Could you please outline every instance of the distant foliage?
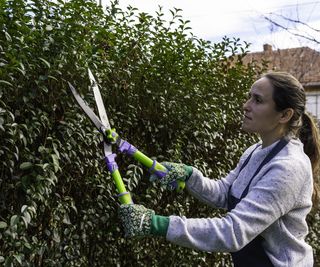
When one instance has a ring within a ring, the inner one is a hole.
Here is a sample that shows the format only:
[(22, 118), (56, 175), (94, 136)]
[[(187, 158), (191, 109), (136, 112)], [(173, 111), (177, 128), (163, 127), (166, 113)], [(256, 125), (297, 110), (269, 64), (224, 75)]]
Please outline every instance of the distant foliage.
[[(248, 45), (236, 39), (225, 38), (221, 43), (213, 44), (193, 36), (187, 22), (180, 15), (180, 10), (172, 10), (172, 20), (166, 21), (160, 8), (155, 16), (140, 12), (129, 6), (124, 12), (114, 2), (104, 10), (92, 0), (53, 1), (43, 0), (9, 0), (1, 1), (0, 18), (0, 197), (0, 265), (9, 266), (226, 266), (230, 262), (228, 254), (199, 252), (172, 245), (163, 239), (147, 238), (139, 240), (124, 239), (117, 217), (118, 200), (113, 196), (117, 193), (111, 177), (107, 171), (102, 156), (101, 140), (98, 133), (74, 101), (66, 82), (70, 81), (81, 93), (90, 105), (95, 108), (86, 69), (90, 67), (100, 84), (103, 97), (110, 120), (121, 136), (147, 154), (160, 160), (180, 161), (197, 167), (210, 177), (217, 179), (233, 168), (242, 152), (254, 140), (240, 131), (241, 111), (244, 96), (259, 70), (254, 65), (242, 66), (241, 59), (247, 51)], [(134, 201), (165, 215), (178, 214), (195, 217), (221, 216), (220, 211), (210, 209), (192, 198), (186, 192), (178, 195), (163, 191), (149, 182), (146, 170), (129, 158), (119, 155), (117, 159), (126, 185), (132, 193)], [(319, 252), (319, 243), (313, 237), (315, 248)]]

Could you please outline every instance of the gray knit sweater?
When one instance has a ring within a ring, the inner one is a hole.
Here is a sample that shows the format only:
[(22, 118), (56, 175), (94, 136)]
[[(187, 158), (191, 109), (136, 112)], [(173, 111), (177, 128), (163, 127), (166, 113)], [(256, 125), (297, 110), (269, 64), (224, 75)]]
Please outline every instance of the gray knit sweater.
[[(313, 267), (313, 257), (312, 248), (304, 241), (308, 231), (306, 217), (311, 209), (312, 204), (311, 199), (313, 187), (311, 163), (303, 151), (303, 144), (298, 140), (292, 139), (273, 159), (262, 168), (251, 184), (247, 196), (232, 210), (222, 218), (201, 218), (197, 219), (175, 216), (171, 216), (166, 239), (174, 243), (183, 246), (204, 251), (227, 252), (237, 251), (245, 246), (259, 234), (264, 238), (263, 246), (266, 252), (274, 266), (299, 267)], [(227, 208), (228, 191), (232, 183), (231, 194), (239, 199), (253, 174), (263, 160), (277, 142), (265, 148), (258, 147), (254, 152), (247, 166), (239, 173), (240, 166), (256, 146), (255, 144), (245, 151), (237, 167), (224, 178), (215, 180), (204, 177), (200, 171), (194, 168), (193, 173), (187, 183), (187, 189), (195, 197), (212, 207)]]

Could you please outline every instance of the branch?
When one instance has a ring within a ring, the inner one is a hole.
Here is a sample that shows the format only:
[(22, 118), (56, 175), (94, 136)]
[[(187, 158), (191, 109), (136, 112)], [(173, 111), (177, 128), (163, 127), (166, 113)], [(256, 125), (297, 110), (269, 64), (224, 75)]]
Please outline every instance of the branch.
[[(288, 32), (289, 33), (297, 37), (302, 38), (308, 40), (317, 44), (320, 44), (320, 40), (318, 40), (314, 37), (305, 35), (300, 33), (294, 32), (292, 31), (295, 30), (288, 27), (287, 27), (266, 16), (263, 16), (265, 20), (266, 20), (272, 24), (273, 25)], [(287, 18), (281, 15), (276, 15), (283, 18), (288, 21), (293, 22), (297, 23), (295, 24), (300, 24), (305, 25), (305, 23), (300, 21), (296, 21), (292, 19)], [(316, 31), (316, 32), (320, 32), (320, 30), (314, 29), (310, 26), (306, 24), (306, 26), (309, 26), (307, 27)]]
[(312, 27), (308, 24), (302, 21), (293, 19), (280, 14), (272, 13), (272, 12), (268, 14), (272, 16), (277, 16), (285, 20), (293, 23), (302, 25), (316, 32), (320, 32), (320, 29), (317, 29)]

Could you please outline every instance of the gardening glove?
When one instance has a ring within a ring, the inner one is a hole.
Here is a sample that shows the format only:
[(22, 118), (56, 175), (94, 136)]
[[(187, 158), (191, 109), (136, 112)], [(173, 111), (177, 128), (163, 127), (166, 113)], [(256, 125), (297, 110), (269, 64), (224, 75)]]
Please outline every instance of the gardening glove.
[(169, 217), (162, 216), (156, 215), (154, 211), (150, 209), (148, 209), (142, 205), (130, 204), (122, 204), (119, 209), (119, 218), (122, 223), (125, 233), (125, 237), (133, 237), (152, 236), (150, 235), (159, 236), (165, 236), (169, 225)]
[(168, 172), (165, 176), (160, 179), (154, 174), (153, 173), (150, 177), (150, 181), (154, 182), (152, 181), (160, 180), (160, 184), (165, 188), (172, 191), (178, 188), (179, 182), (186, 182), (191, 175), (193, 170), (192, 167), (181, 163), (164, 162), (160, 163), (167, 168)]

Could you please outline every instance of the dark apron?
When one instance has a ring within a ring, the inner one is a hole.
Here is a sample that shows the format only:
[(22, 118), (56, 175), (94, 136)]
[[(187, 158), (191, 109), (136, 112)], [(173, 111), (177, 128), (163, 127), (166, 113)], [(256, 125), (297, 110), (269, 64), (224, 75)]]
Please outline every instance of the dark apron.
[[(273, 267), (273, 266), (262, 245), (263, 237), (259, 235), (244, 247), (240, 250), (231, 254), (233, 261), (235, 267)], [(264, 165), (268, 163), (282, 148), (288, 144), (289, 139), (283, 137), (278, 143), (269, 153), (265, 158), (256, 171), (252, 177), (244, 191), (239, 199), (231, 195), (231, 187), (229, 188), (228, 197), (228, 211), (231, 211), (247, 194), (249, 190), (249, 187), (253, 179), (258, 173)], [(247, 165), (252, 155), (255, 150), (259, 145), (251, 152), (251, 153), (245, 161), (241, 167), (239, 173), (241, 172), (243, 168)]]

